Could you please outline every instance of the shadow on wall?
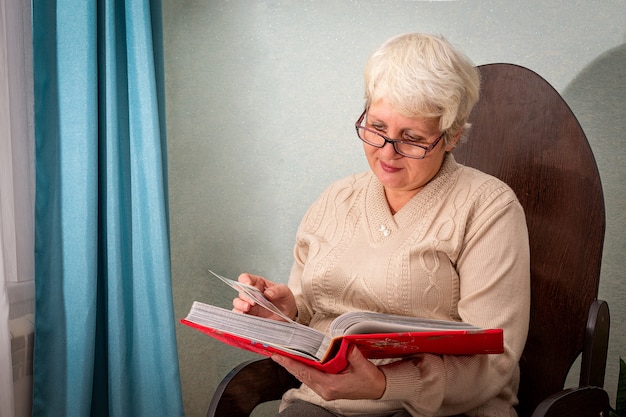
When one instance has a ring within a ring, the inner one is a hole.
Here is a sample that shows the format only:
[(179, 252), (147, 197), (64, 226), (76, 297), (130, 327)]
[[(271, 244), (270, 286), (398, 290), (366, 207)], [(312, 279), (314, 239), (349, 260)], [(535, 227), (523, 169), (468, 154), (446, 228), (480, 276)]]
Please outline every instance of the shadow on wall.
[[(583, 127), (593, 149), (605, 188), (605, 197), (616, 197), (620, 199), (623, 209), (625, 201), (622, 195), (623, 184), (626, 179), (625, 171), (623, 167), (626, 154), (623, 146), (626, 142), (626, 119), (623, 114), (626, 106), (626, 43), (601, 55), (582, 71), (565, 89), (562, 95), (569, 104)], [(612, 207), (607, 200), (607, 209)]]
[(624, 194), (624, 183), (626, 183), (626, 119), (623, 112), (626, 107), (626, 43), (601, 55), (582, 71), (566, 88), (562, 94), (576, 115), (588, 138), (596, 159), (602, 181), (606, 208), (606, 230), (599, 296), (608, 302), (611, 310), (611, 333), (605, 386), (611, 397), (616, 393), (619, 364), (619, 356), (626, 357), (626, 325), (624, 321), (626, 314), (626, 282), (623, 278), (624, 262), (623, 256), (626, 251), (626, 198)]
[[(562, 95), (570, 104), (586, 130), (587, 136), (600, 140), (608, 134), (613, 135), (606, 144), (613, 147), (619, 143), (619, 138), (626, 139), (626, 120), (623, 116), (623, 111), (626, 104), (626, 72), (624, 68), (626, 64), (626, 43), (601, 55), (583, 70), (566, 88)], [(596, 145), (606, 145), (601, 142)], [(595, 141), (591, 141), (594, 147)]]
[[(569, 104), (582, 126), (588, 138), (597, 162), (603, 185), (606, 209), (607, 224), (604, 250), (603, 275), (602, 285), (606, 285), (613, 281), (617, 284), (626, 285), (622, 280), (624, 264), (623, 255), (626, 251), (626, 198), (624, 194), (624, 184), (626, 180), (626, 119), (623, 112), (626, 107), (626, 43), (600, 56), (582, 71), (566, 88), (562, 95)], [(626, 317), (626, 298), (621, 298), (618, 305), (612, 305), (613, 317)], [(612, 292), (604, 291), (601, 287), (600, 295), (618, 296)], [(614, 327), (618, 327), (624, 320), (613, 320)], [(621, 292), (622, 297), (626, 297), (626, 292)], [(622, 326), (622, 330), (626, 332), (626, 327)]]

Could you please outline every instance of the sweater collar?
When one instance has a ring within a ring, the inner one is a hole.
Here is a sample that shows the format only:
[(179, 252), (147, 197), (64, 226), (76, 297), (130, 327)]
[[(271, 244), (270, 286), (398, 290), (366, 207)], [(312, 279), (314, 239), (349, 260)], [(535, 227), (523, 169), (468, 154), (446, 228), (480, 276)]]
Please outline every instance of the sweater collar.
[(376, 176), (370, 172), (371, 179), (368, 185), (364, 201), (365, 205), (364, 209), (370, 234), (373, 241), (379, 243), (397, 233), (399, 229), (409, 228), (427, 215), (428, 210), (450, 189), (454, 181), (453, 177), (459, 166), (452, 155), (448, 152), (439, 171), (403, 208), (393, 215), (386, 200), (384, 188)]

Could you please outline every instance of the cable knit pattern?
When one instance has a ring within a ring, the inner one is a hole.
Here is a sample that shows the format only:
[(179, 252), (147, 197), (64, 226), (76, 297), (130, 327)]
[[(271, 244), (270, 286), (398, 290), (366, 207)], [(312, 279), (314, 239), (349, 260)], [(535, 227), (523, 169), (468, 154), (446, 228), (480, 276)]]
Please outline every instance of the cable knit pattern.
[(299, 321), (326, 332), (333, 318), (347, 311), (366, 310), (467, 322), (480, 326), (504, 328), (505, 353), (501, 355), (481, 355), (465, 357), (422, 355), (406, 360), (387, 360), (379, 362), (387, 380), (387, 388), (381, 400), (342, 400), (326, 402), (306, 387), (287, 392), (284, 403), (296, 398), (316, 403), (341, 414), (350, 415), (384, 412), (405, 409), (415, 416), (451, 415), (465, 413), (470, 416), (515, 416), (516, 392), (519, 377), (518, 362), (525, 342), (529, 313), (529, 256), (527, 232), (523, 211), (512, 190), (496, 178), (456, 163), (452, 155), (447, 155), (440, 172), (394, 216), (390, 211), (382, 185), (371, 172), (345, 178), (331, 185), (306, 213), (296, 235), (295, 258), (289, 283), (297, 299)]

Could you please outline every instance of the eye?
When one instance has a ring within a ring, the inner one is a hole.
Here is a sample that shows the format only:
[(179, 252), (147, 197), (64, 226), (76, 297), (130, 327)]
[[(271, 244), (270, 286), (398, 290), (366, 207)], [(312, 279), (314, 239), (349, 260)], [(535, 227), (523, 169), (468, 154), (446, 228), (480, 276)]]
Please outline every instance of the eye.
[(403, 141), (412, 142), (422, 142), (425, 140), (421, 137), (416, 137), (406, 133), (404, 133), (402, 139)]
[(386, 127), (384, 125), (380, 124), (371, 124), (372, 128), (379, 132), (384, 133), (386, 132)]

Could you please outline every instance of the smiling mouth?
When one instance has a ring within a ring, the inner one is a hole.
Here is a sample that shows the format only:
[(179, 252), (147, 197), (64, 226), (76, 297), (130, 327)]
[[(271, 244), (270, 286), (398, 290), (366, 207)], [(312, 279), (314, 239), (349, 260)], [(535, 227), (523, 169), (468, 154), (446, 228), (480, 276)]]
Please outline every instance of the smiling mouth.
[(379, 161), (381, 166), (382, 170), (389, 173), (393, 173), (398, 171), (402, 169), (400, 168), (394, 167), (383, 162), (384, 161)]

